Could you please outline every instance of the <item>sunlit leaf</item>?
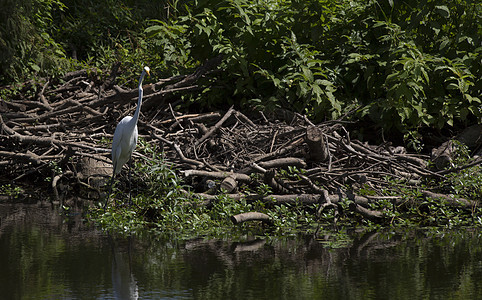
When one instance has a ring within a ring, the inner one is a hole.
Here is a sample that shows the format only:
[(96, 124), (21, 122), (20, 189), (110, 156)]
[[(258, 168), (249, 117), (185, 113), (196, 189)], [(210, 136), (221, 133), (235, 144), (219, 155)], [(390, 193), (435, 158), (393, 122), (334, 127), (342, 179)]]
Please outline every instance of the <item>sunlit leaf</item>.
[(442, 17), (447, 18), (450, 16), (450, 12), (448, 7), (443, 5), (444, 6), (435, 6), (435, 8), (436, 12), (442, 16)]

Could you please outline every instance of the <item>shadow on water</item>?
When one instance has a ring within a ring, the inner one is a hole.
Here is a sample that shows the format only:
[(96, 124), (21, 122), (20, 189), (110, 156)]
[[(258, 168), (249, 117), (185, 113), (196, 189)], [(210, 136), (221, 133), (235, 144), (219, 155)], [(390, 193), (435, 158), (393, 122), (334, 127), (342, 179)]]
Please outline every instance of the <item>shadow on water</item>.
[(458, 230), (442, 232), (415, 230), (404, 232), (352, 232), (353, 239), (346, 247), (334, 249), (328, 247), (324, 241), (333, 237), (310, 237), (304, 236), (271, 239), (265, 238), (247, 238), (242, 242), (201, 239), (185, 241), (143, 237), (118, 238), (107, 235), (84, 225), (80, 213), (72, 211), (69, 218), (62, 217), (58, 209), (50, 205), (0, 204), (0, 299), (212, 299), (421, 299), (477, 299), (482, 297), (482, 253), (481, 232), (473, 230)]

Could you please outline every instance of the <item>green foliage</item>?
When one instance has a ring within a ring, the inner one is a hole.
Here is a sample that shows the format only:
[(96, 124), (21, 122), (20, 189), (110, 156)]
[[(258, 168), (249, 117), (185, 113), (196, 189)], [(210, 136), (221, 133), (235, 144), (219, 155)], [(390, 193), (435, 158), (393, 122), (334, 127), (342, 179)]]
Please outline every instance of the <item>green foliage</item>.
[(19, 82), (35, 75), (44, 75), (48, 72), (57, 72), (68, 64), (61, 46), (52, 37), (50, 33), (53, 25), (53, 16), (55, 11), (64, 9), (62, 2), (58, 0), (36, 0), (10, 1), (1, 1), (0, 9), (0, 83), (4, 83)]
[(338, 50), (348, 54), (345, 60), (341, 52), (343, 85), (366, 105), (359, 111), (361, 116), (367, 116), (383, 127), (403, 133), (408, 140), (419, 139), (418, 130), (423, 127), (440, 129), (447, 126), (464, 125), (481, 121), (482, 116), (479, 97), (481, 88), (480, 76), (481, 60), (475, 61), (474, 57), (480, 57), (481, 51), (480, 43), (482, 4), (476, 1), (386, 1), (371, 1), (364, 5), (360, 3), (356, 11), (357, 15), (347, 18), (352, 20), (354, 33), (341, 45), (334, 45)]
[(482, 121), (480, 92), (482, 87), (480, 75), (482, 69), (480, 41), (482, 5), (476, 1), (407, 1), (403, 2), (383, 1), (354, 1), (337, 3), (333, 1), (264, 1), (231, 0), (212, 3), (208, 1), (195, 1), (184, 7), (183, 13), (167, 22), (161, 22), (148, 28), (149, 37), (163, 47), (158, 50), (168, 49), (169, 56), (188, 61), (188, 56), (200, 62), (219, 53), (224, 56), (224, 71), (215, 83), (223, 89), (206, 89), (198, 98), (207, 106), (234, 101), (246, 105), (253, 105), (261, 109), (283, 107), (307, 114), (316, 119), (336, 118), (358, 106), (356, 117), (368, 117), (377, 125), (389, 131), (401, 132), (414, 148), (420, 147), (420, 128), (440, 129), (447, 126), (464, 125)]
[[(172, 48), (179, 50), (175, 56), (185, 61), (186, 53), (199, 62), (216, 55), (224, 55), (224, 71), (216, 81), (224, 89), (208, 89), (202, 97), (205, 105), (218, 105), (231, 99), (228, 103), (238, 99), (243, 105), (253, 105), (263, 108), (287, 107), (300, 112), (305, 112), (317, 116), (339, 117), (343, 105), (332, 95), (336, 90), (334, 83), (330, 78), (331, 71), (326, 68), (318, 50), (306, 42), (306, 28), (294, 24), (302, 19), (305, 24), (305, 15), (310, 13), (302, 9), (306, 2), (296, 1), (261, 1), (257, 2), (241, 0), (237, 1), (218, 1), (214, 4), (208, 1), (201, 1), (185, 7), (185, 15), (173, 20), (169, 23), (159, 22), (145, 30), (154, 43), (160, 46), (159, 50), (166, 50), (172, 56)], [(172, 47), (173, 33), (176, 38), (176, 48)], [(302, 34), (303, 42), (299, 42), (298, 34)], [(310, 1), (315, 7), (318, 1)]]
[[(106, 230), (128, 234), (149, 231), (156, 234), (165, 235), (173, 235), (180, 238), (189, 238), (201, 236), (214, 236), (218, 237), (228, 235), (232, 237), (241, 234), (264, 235), (268, 233), (274, 235), (284, 235), (314, 229), (316, 218), (313, 213), (317, 209), (307, 209), (300, 203), (270, 207), (261, 201), (234, 200), (223, 193), (206, 205), (203, 199), (197, 199), (189, 193), (176, 173), (163, 158), (158, 149), (140, 139), (139, 148), (143, 155), (144, 159), (136, 164), (133, 180), (133, 186), (138, 186), (132, 190), (133, 205), (127, 207), (126, 203), (128, 196), (120, 191), (124, 188), (118, 183), (119, 189), (114, 189), (112, 197), (105, 213), (100, 200), (98, 206), (90, 209), (88, 218)], [(250, 222), (234, 226), (230, 218), (235, 214), (253, 211), (269, 214), (273, 221), (273, 226), (267, 227), (257, 222)], [(269, 188), (261, 185), (260, 191), (268, 192)]]
[(236, 104), (264, 109), (285, 108), (307, 114), (315, 120), (334, 119), (351, 112), (350, 116), (369, 120), (386, 131), (399, 133), (416, 148), (421, 146), (420, 129), (442, 129), (481, 122), (482, 56), (482, 2), (475, 0), (374, 1), (287, 0), (279, 1), (227, 0), (169, 1), (162, 3), (154, 1), (37, 0), (2, 2), (0, 37), (1, 82), (5, 84), (23, 80), (33, 76), (51, 76), (78, 66), (94, 66), (105, 70), (115, 62), (121, 62), (124, 70), (119, 76), (121, 83), (130, 83), (131, 72), (148, 63), (159, 77), (189, 72), (209, 58), (223, 54), (222, 72), (210, 74), (207, 82), (200, 82), (205, 88), (201, 93), (184, 97), (210, 109), (216, 106)]
[[(444, 188), (447, 194), (453, 194), (454, 196), (480, 202), (482, 201), (482, 166), (479, 164), (468, 168), (464, 168), (457, 172), (450, 173), (445, 176), (441, 186)], [(467, 147), (467, 146), (458, 142), (453, 142), (456, 148), (455, 157), (452, 162), (452, 166), (448, 167), (462, 167), (470, 163), (470, 152)]]
[(10, 184), (2, 184), (4, 185), (0, 185), (0, 195), (4, 195), (7, 196), (12, 199), (12, 198), (15, 199), (21, 196), (24, 191), (18, 186), (14, 186)]

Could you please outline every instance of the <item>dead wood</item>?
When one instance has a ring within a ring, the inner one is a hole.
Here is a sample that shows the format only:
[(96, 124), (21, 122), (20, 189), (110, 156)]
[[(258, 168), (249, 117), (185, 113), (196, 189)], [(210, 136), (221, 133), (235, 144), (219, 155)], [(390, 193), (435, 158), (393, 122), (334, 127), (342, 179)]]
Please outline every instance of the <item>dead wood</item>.
[(371, 210), (363, 207), (363, 206), (357, 204), (353, 202), (349, 204), (349, 209), (359, 214), (365, 218), (374, 221), (380, 221), (383, 217), (383, 212)]
[[(206, 87), (204, 82), (220, 65), (222, 56), (208, 61), (192, 73), (156, 80), (144, 86), (144, 101), (138, 126), (140, 136), (149, 144), (163, 150), (165, 158), (198, 193), (190, 196), (203, 198), (208, 206), (222, 191), (234, 199), (244, 199), (248, 201), (261, 201), (269, 205), (300, 204), (316, 208), (319, 216), (326, 210), (334, 209), (336, 215), (343, 201), (349, 201), (354, 212), (365, 218), (383, 221), (383, 213), (370, 210), (370, 203), (386, 199), (398, 206), (403, 205), (401, 198), (384, 196), (394, 185), (386, 179), (396, 180), (405, 186), (419, 185), (425, 178), (440, 178), (447, 172), (456, 172), (461, 167), (443, 171), (428, 170), (428, 156), (410, 154), (402, 147), (393, 147), (387, 144), (375, 146), (353, 139), (340, 120), (314, 124), (305, 116), (283, 110), (268, 113), (255, 111), (241, 113), (234, 105), (226, 111), (207, 112), (179, 112), (180, 94), (193, 92)], [(38, 178), (41, 183), (46, 176), (56, 180), (50, 187), (60, 195), (57, 183), (99, 187), (98, 179), (110, 176), (110, 141), (118, 121), (135, 110), (138, 91), (134, 88), (116, 85), (115, 81), (120, 65), (114, 65), (109, 73), (99, 77), (109, 78), (100, 84), (95, 70), (82, 70), (66, 74), (61, 84), (52, 78), (39, 83), (24, 83), (35, 87), (36, 92), (30, 96), (16, 95), (0, 102), (0, 170), (7, 179)], [(459, 136), (458, 140), (476, 149), (480, 148), (480, 127), (475, 127), (469, 132)], [(448, 203), (467, 209), (474, 207), (473, 201), (423, 193), (425, 197), (444, 199)], [(270, 193), (261, 195), (254, 192), (263, 184), (271, 189)], [(443, 145), (444, 150), (437, 156), (452, 155), (452, 145)], [(371, 190), (374, 195), (368, 196), (356, 195), (362, 188)], [(60, 168), (65, 175), (53, 174), (53, 168)], [(481, 163), (479, 157), (465, 167)], [(207, 182), (212, 183), (208, 189), (203, 185)]]
[(311, 126), (307, 128), (305, 137), (306, 143), (308, 147), (309, 153), (311, 159), (318, 162), (322, 162), (328, 159), (329, 155), (329, 148), (322, 131), (321, 128), (315, 126)]
[(236, 178), (233, 176), (229, 176), (223, 180), (220, 185), (221, 192), (222, 191), (226, 193), (230, 193), (234, 191), (237, 187), (238, 185)]
[(255, 212), (246, 212), (248, 213), (243, 213), (232, 216), (231, 217), (232, 222), (236, 225), (244, 222), (253, 221), (260, 221), (268, 224), (272, 224), (272, 222), (271, 218), (267, 215), (263, 213)]
[(422, 193), (424, 197), (433, 199), (434, 200), (439, 200), (447, 203), (452, 206), (457, 207), (468, 209), (471, 209), (478, 205), (478, 202), (461, 198), (456, 198), (452, 196), (428, 191), (423, 191)]
[(456, 154), (457, 148), (453, 141), (457, 141), (462, 144), (467, 146), (469, 149), (476, 150), (482, 148), (482, 124), (477, 124), (467, 128), (453, 139), (449, 140), (445, 142), (440, 146), (436, 148), (432, 149), (432, 159), (435, 165), (438, 170), (442, 170), (449, 166), (453, 159)]
[(212, 135), (215, 131), (219, 129), (223, 124), (231, 115), (234, 111), (232, 106), (221, 119), (207, 132), (198, 140), (195, 142), (194, 146), (196, 147), (203, 142)]
[(188, 170), (182, 171), (184, 175), (184, 176), (188, 177), (193, 176), (201, 176), (219, 179), (224, 179), (228, 177), (230, 177), (236, 180), (248, 182), (251, 180), (249, 176), (245, 174), (236, 173), (230, 172), (213, 172), (198, 170), (194, 170), (190, 169), (192, 170)]

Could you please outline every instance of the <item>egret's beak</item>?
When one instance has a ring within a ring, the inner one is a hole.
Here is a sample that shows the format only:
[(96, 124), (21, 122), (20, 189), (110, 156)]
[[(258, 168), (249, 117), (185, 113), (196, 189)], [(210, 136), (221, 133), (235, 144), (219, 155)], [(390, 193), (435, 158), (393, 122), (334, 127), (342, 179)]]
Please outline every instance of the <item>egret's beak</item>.
[(150, 68), (146, 66), (145, 68), (144, 66), (144, 69), (149, 77), (150, 75)]

